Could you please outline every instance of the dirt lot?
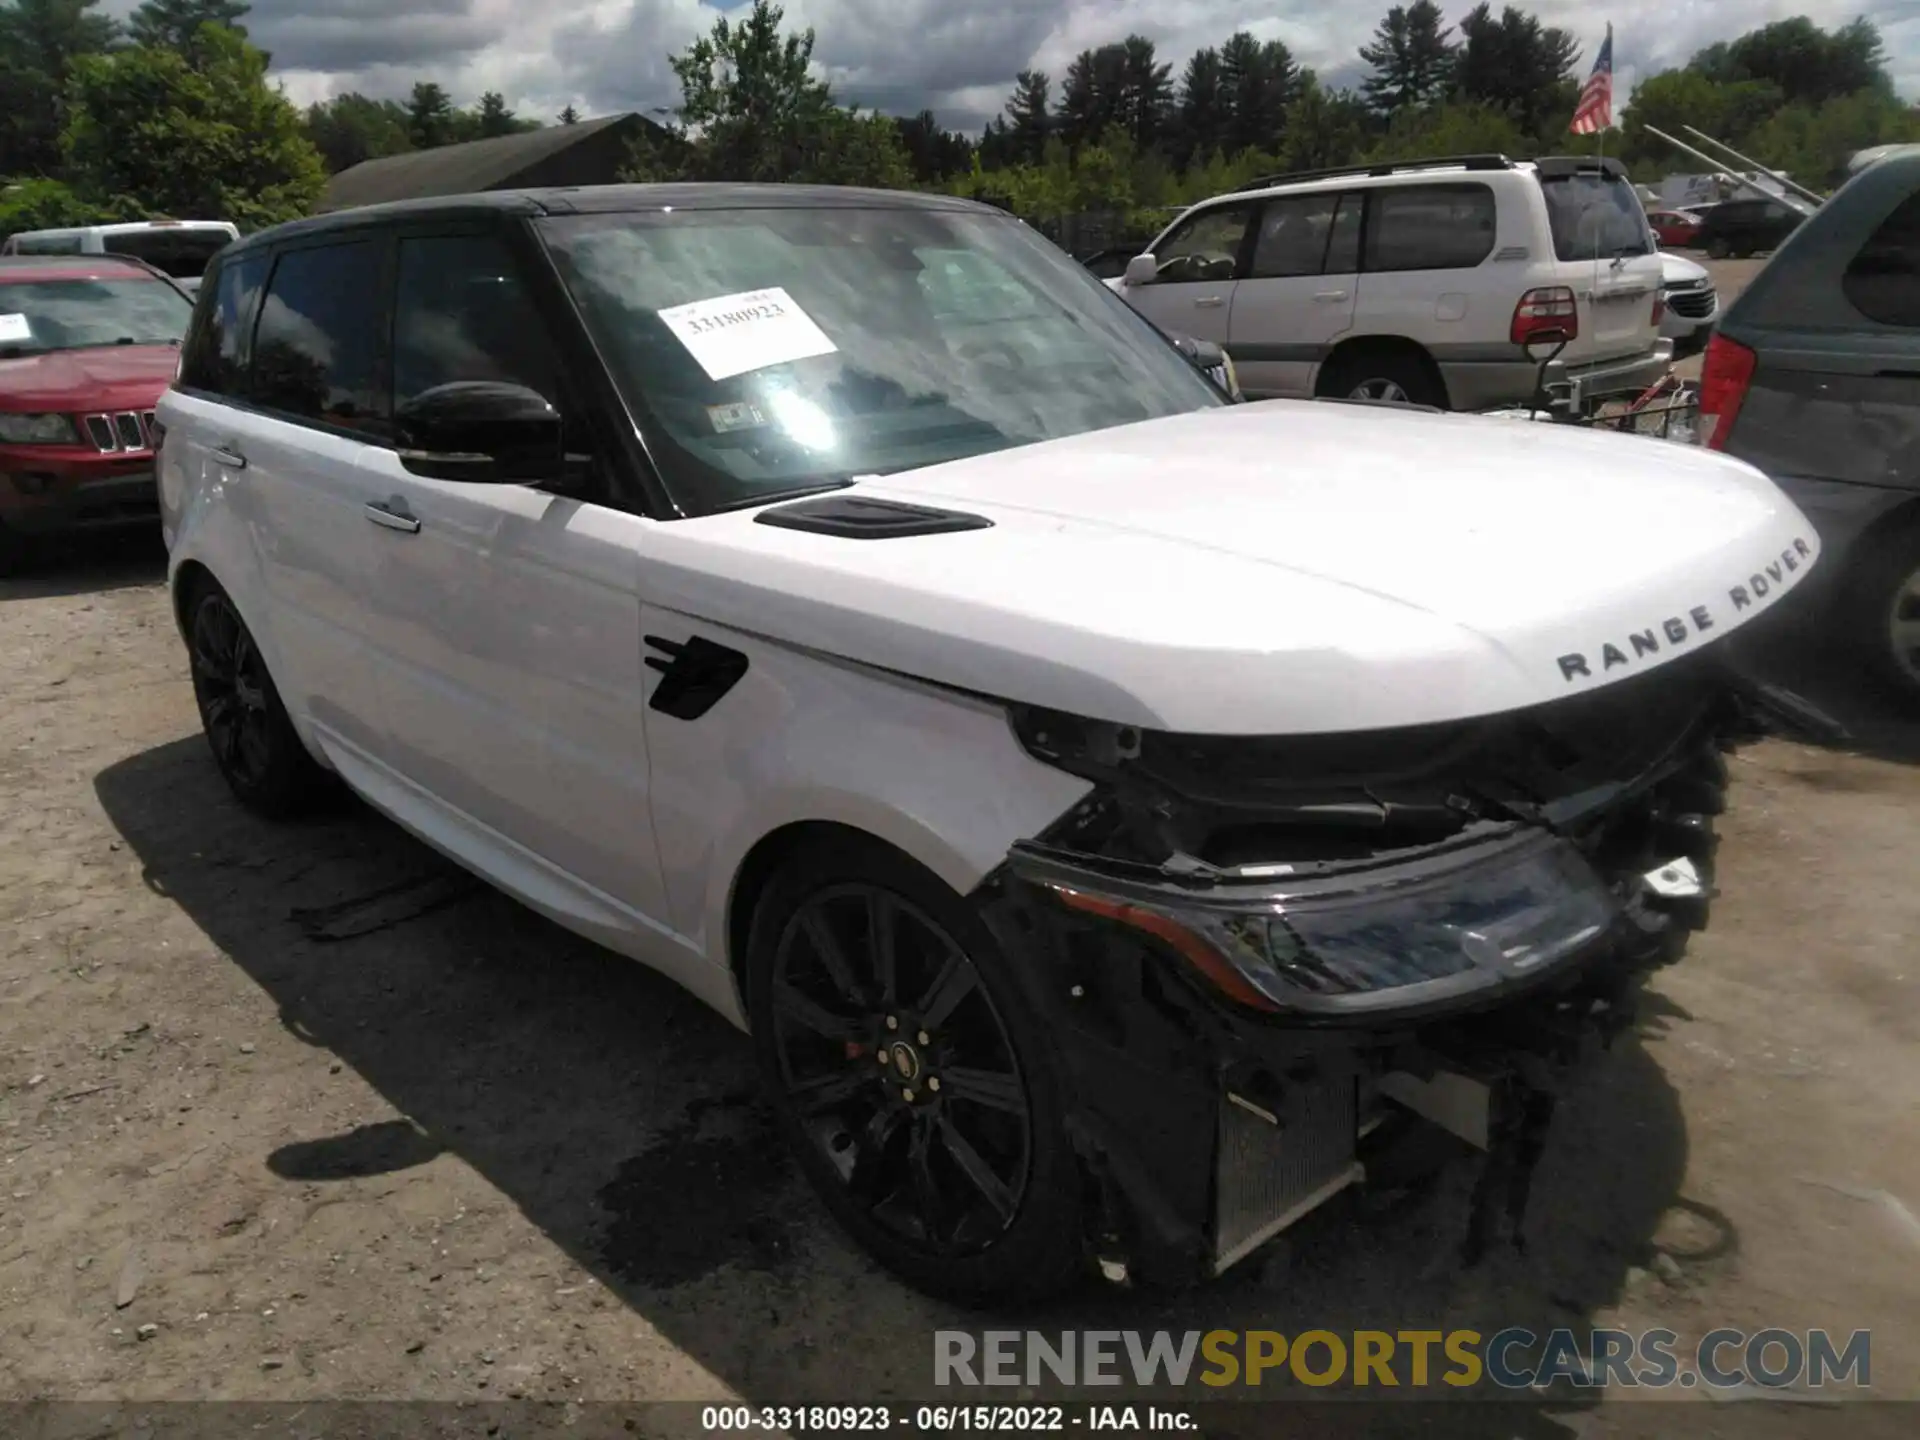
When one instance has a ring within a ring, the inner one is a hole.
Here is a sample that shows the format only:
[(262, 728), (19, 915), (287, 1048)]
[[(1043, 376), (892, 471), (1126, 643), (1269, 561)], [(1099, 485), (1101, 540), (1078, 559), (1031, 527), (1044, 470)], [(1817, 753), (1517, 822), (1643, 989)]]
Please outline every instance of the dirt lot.
[[(934, 1328), (983, 1325), (915, 1296), (873, 1269), (830, 1228), (766, 1139), (742, 1038), (672, 987), (471, 884), (388, 824), (354, 807), (291, 829), (252, 821), (229, 800), (201, 740), (154, 553), (138, 547), (80, 558), (0, 586), (0, 774), (11, 802), (0, 822), (0, 1398), (641, 1398), (864, 1401), (928, 1395)], [(1410, 1192), (1339, 1199), (1216, 1287), (1177, 1300), (1093, 1291), (1036, 1322), (1044, 1328), (1380, 1328), (1582, 1324), (1872, 1329), (1874, 1391), (1919, 1400), (1920, 1115), (1920, 735), (1818, 665), (1819, 646), (1784, 636), (1771, 663), (1797, 672), (1859, 727), (1853, 752), (1773, 742), (1739, 753), (1713, 927), (1654, 985), (1644, 1019), (1563, 1110), (1534, 1195), (1529, 1249), (1464, 1271), (1453, 1260), (1470, 1176), (1457, 1168)]]

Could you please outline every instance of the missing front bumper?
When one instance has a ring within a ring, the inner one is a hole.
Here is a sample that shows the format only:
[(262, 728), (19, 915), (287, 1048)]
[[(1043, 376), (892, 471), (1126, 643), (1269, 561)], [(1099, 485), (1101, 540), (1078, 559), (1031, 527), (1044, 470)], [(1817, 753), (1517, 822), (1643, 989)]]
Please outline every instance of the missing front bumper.
[(1461, 1251), (1468, 1259), (1484, 1250), (1502, 1221), (1517, 1241), (1530, 1181), (1559, 1092), (1570, 1074), (1631, 1019), (1630, 985), (1639, 970), (1676, 957), (1687, 933), (1704, 925), (1711, 890), (1709, 846), (1692, 836), (1697, 857), (1677, 853), (1624, 886), (1617, 925), (1518, 990), (1504, 988), (1467, 1005), (1346, 1017), (1259, 1014), (1225, 1003), (1154, 935), (1095, 923), (1051, 901), (1042, 887), (1010, 877), (987, 908), (989, 921), (1016, 955), (1056, 1038), (1069, 1105), (1069, 1134), (1100, 1201), (1093, 1243), (1109, 1266), (1145, 1283), (1183, 1286), (1218, 1275), (1367, 1175), (1363, 1139), (1385, 1119), (1437, 1125), (1482, 1153), (1484, 1170)]

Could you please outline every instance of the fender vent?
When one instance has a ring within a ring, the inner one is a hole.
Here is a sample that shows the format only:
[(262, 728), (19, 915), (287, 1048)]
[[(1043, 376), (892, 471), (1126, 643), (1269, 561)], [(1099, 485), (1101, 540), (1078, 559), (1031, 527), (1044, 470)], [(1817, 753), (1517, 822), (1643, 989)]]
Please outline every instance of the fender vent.
[(871, 540), (926, 535), (990, 528), (993, 522), (983, 516), (909, 504), (893, 500), (847, 495), (832, 495), (766, 510), (754, 516), (757, 523), (853, 539)]

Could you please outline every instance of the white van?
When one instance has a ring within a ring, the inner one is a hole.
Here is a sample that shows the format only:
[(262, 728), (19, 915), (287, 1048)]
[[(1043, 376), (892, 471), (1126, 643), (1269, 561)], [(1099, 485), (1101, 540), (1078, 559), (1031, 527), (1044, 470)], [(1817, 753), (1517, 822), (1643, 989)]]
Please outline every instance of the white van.
[(174, 278), (188, 293), (194, 293), (213, 255), (240, 236), (237, 226), (230, 222), (155, 220), (23, 232), (10, 236), (0, 247), (0, 255), (122, 254), (143, 260)]

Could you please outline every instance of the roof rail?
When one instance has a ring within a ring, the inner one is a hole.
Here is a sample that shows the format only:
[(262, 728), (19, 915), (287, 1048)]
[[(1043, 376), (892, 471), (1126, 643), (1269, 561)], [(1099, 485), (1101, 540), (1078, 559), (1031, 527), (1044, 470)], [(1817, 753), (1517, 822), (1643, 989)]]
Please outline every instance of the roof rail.
[(1510, 170), (1516, 163), (1503, 154), (1481, 153), (1372, 164), (1362, 164), (1286, 173), (1262, 177), (1239, 187), (1230, 193), (1241, 193), (1281, 185), (1350, 176), (1380, 176), (1431, 169), (1454, 168), (1472, 171)]

